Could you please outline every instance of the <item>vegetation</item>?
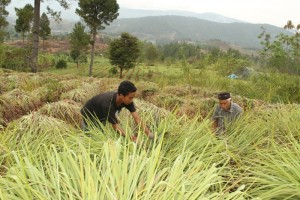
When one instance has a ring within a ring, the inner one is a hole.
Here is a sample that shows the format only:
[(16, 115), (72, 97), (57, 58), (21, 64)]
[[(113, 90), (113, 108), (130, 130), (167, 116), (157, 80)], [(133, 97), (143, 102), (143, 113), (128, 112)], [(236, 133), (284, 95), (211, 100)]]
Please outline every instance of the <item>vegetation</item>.
[(67, 66), (67, 62), (65, 60), (61, 59), (60, 61), (59, 59), (56, 65), (56, 68), (59, 69), (66, 68)]
[(77, 69), (79, 66), (80, 59), (82, 54), (84, 54), (87, 49), (89, 44), (90, 44), (90, 36), (86, 33), (85, 32), (85, 26), (79, 22), (74, 25), (73, 31), (70, 35), (71, 52), (71, 54), (70, 54), (73, 59), (77, 64)]
[(12, 0), (0, 0), (1, 9), (0, 10), (0, 43), (2, 43), (3, 42), (5, 37), (7, 34), (7, 32), (3, 29), (8, 26), (8, 22), (6, 20), (6, 15), (7, 17), (9, 13), (8, 12), (5, 8), (11, 1)]
[(92, 76), (92, 71), (94, 59), (95, 47), (96, 37), (98, 30), (101, 30), (105, 28), (104, 24), (105, 25), (109, 25), (113, 20), (117, 18), (118, 14), (119, 6), (116, 0), (88, 0), (90, 1), (83, 0), (79, 0), (78, 7), (79, 5), (79, 9), (76, 9), (76, 13), (82, 18), (89, 27), (92, 35), (92, 39), (91, 43), (92, 47), (91, 50), (91, 57), (89, 71), (89, 76)]
[(260, 42), (264, 47), (261, 53), (262, 58), (266, 61), (265, 65), (274, 69), (289, 73), (295, 74), (299, 74), (300, 66), (300, 61), (299, 57), (300, 53), (300, 23), (295, 27), (291, 21), (288, 21), (284, 28), (293, 31), (294, 34), (290, 36), (282, 34), (278, 35), (274, 41), (271, 41), (271, 36), (264, 29), (258, 38), (264, 39)]
[[(300, 199), (299, 143), (300, 81), (298, 72), (299, 66), (299, 29), (289, 22), (285, 28), (295, 30), (293, 35), (280, 35), (272, 41), (268, 32), (262, 32), (261, 37), (264, 48), (260, 55), (243, 53), (240, 49), (184, 42), (175, 42), (163, 45), (142, 41), (127, 33), (123, 33), (120, 38), (106, 37), (100, 41), (111, 41), (110, 45), (93, 42), (95, 48), (93, 77), (87, 77), (90, 73), (90, 68), (84, 64), (78, 65), (80, 54), (84, 56), (85, 49), (89, 40), (82, 24), (76, 23), (72, 35), (60, 37), (51, 50), (47, 48), (36, 60), (40, 73), (28, 73), (32, 68), (28, 63), (32, 49), (1, 44), (0, 49), (0, 176), (0, 199), (254, 199)], [(95, 126), (85, 133), (80, 129), (81, 119), (80, 109), (89, 98), (102, 92), (115, 90), (121, 80), (116, 78), (118, 70), (117, 65), (120, 71), (121, 78), (133, 80), (138, 89), (135, 101), (139, 112), (156, 137), (152, 142), (148, 140), (126, 111), (120, 113), (121, 122), (127, 133), (125, 138), (121, 137), (109, 126), (100, 131)], [(231, 91), (234, 101), (243, 107), (244, 113), (240, 119), (229, 126), (225, 134), (216, 138), (211, 128), (211, 115), (217, 103), (216, 94), (221, 91)], [(115, 1), (100, 1), (104, 3), (110, 3), (104, 13), (112, 8), (111, 18), (107, 19), (109, 24), (117, 15), (118, 6)], [(129, 136), (134, 133), (138, 135), (138, 143), (131, 142)], [(238, 79), (227, 78), (232, 73), (238, 75)], [(64, 48), (53, 50), (62, 41)], [(81, 1), (82, 6), (90, 3)], [(70, 46), (63, 40), (70, 40)], [(101, 21), (100, 28), (106, 23)]]
[(44, 13), (43, 13), (40, 19), (40, 28), (39, 32), (40, 36), (43, 40), (43, 50), (45, 50), (45, 46), (44, 41), (48, 39), (51, 34), (50, 22), (46, 14)]
[(23, 7), (25, 8), (15, 8), (16, 14), (18, 18), (16, 19), (16, 23), (15, 28), (16, 32), (21, 34), (23, 41), (23, 45), (25, 39), (26, 33), (28, 33), (30, 32), (32, 27), (31, 26), (33, 19), (33, 8), (31, 4), (27, 4)]
[[(40, 32), (39, 34), (40, 26), (40, 8), (41, 0), (35, 0), (34, 3), (34, 15), (33, 26), (32, 30), (33, 38), (32, 53), (30, 59), (30, 63), (31, 71), (35, 73), (36, 73), (38, 69), (37, 62), (39, 50), (39, 40)], [(67, 0), (57, 0), (57, 1), (62, 7), (66, 9), (68, 8), (68, 4)], [(53, 11), (49, 8), (47, 9), (54, 15), (58, 15), (59, 17), (59, 13), (53, 12), (50, 11)]]
[[(297, 104), (255, 104), (252, 109), (246, 110), (242, 118), (229, 128), (223, 138), (216, 139), (211, 131), (209, 113), (215, 104), (213, 92), (194, 89), (192, 94), (183, 87), (160, 87), (156, 84), (142, 81), (137, 82), (138, 96), (136, 103), (142, 116), (158, 136), (154, 142), (148, 141), (140, 129), (133, 126), (133, 122), (126, 111), (121, 112), (122, 124), (126, 128), (128, 135), (136, 131), (139, 135), (140, 145), (130, 142), (129, 138), (121, 138), (109, 127), (104, 127), (104, 134), (92, 128), (87, 135), (80, 130), (80, 109), (86, 100), (102, 91), (114, 90), (120, 80), (116, 79), (79, 77), (72, 75), (63, 76), (44, 73), (35, 74), (27, 73), (6, 72), (2, 70), (1, 75), (1, 108), (1, 170), (0, 191), (1, 199), (55, 199), (59, 198), (64, 199), (74, 198), (79, 199), (199, 199), (272, 199), (280, 198), (293, 199), (300, 198), (299, 171), (298, 165), (300, 132), (298, 116), (300, 108)], [(198, 109), (192, 116), (188, 112), (180, 114), (177, 109), (162, 105), (158, 107), (148, 103), (147, 99), (164, 94), (169, 97), (176, 96), (189, 101), (193, 95), (203, 103), (194, 102), (194, 108), (212, 101), (210, 106), (201, 109), (208, 111), (202, 118)]]
[(136, 64), (136, 62), (140, 52), (138, 44), (138, 39), (135, 37), (127, 33), (122, 33), (120, 39), (116, 39), (110, 43), (109, 56), (110, 62), (111, 64), (119, 67), (120, 69), (120, 79), (124, 78), (122, 73), (124, 69), (127, 69), (134, 68)]

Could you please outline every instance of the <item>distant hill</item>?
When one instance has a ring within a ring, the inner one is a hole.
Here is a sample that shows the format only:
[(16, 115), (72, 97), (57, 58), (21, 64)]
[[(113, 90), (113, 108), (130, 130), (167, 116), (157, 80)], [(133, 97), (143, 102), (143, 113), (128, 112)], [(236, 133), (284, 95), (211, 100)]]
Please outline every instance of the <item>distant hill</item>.
[(181, 16), (192, 17), (206, 20), (215, 22), (224, 23), (245, 22), (240, 20), (231, 18), (214, 13), (197, 13), (188, 11), (170, 10), (165, 11), (155, 10), (146, 10), (138, 9), (120, 8), (119, 13), (119, 19), (128, 18), (137, 18), (153, 16), (169, 16), (167, 15), (176, 16)]
[[(113, 35), (119, 35), (123, 32), (128, 32), (136, 36), (140, 39), (150, 41), (157, 43), (167, 43), (177, 41), (183, 41), (205, 43), (210, 40), (220, 40), (231, 45), (239, 46), (243, 48), (256, 49), (261, 48), (260, 42), (257, 36), (262, 32), (261, 28), (262, 26), (270, 33), (272, 38), (281, 33), (290, 34), (290, 32), (275, 26), (267, 24), (254, 24), (243, 22), (239, 20), (212, 13), (196, 13), (185, 11), (165, 11), (143, 10), (136, 9), (120, 8), (118, 19), (114, 20), (112, 24), (101, 31), (106, 34)], [(63, 22), (59, 23), (51, 22), (52, 34), (63, 34), (71, 32), (76, 22), (80, 20), (78, 16), (74, 12), (67, 18), (63, 17)], [(16, 16), (10, 14), (7, 19), (10, 23), (11, 30), (14, 30), (14, 27)]]
[(257, 37), (262, 32), (261, 27), (263, 27), (270, 33), (272, 38), (281, 33), (290, 34), (290, 32), (278, 27), (272, 25), (264, 24), (236, 23), (219, 23), (192, 17), (174, 16), (154, 16), (150, 17), (135, 18), (121, 19), (117, 19), (109, 26), (101, 32), (109, 34), (114, 34), (118, 35), (123, 32), (128, 32), (143, 40), (146, 40), (158, 43), (168, 43), (174, 41), (204, 42), (209, 40), (218, 39), (230, 44), (240, 46), (246, 48), (253, 48), (257, 49), (260, 48), (260, 41)]

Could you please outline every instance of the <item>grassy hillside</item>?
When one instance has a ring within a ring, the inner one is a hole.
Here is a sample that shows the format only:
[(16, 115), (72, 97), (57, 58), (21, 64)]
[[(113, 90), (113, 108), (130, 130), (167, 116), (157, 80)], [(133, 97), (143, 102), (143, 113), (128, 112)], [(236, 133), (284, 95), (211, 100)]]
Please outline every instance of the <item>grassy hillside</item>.
[[(210, 88), (202, 80), (203, 86), (195, 87), (187, 82), (180, 82), (178, 76), (182, 73), (180, 69), (171, 76), (161, 76), (158, 82), (153, 76), (150, 81), (134, 79), (138, 89), (138, 97), (135, 101), (139, 112), (156, 136), (156, 140), (149, 142), (135, 125), (125, 110), (121, 112), (122, 124), (129, 135), (136, 131), (139, 135), (140, 145), (133, 143), (127, 138), (120, 137), (109, 127), (105, 127), (103, 133), (95, 128), (87, 134), (79, 129), (81, 118), (79, 111), (86, 100), (98, 93), (115, 90), (121, 80), (114, 78), (91, 78), (75, 75), (62, 75), (63, 71), (54, 70), (50, 73), (19, 73), (0, 69), (0, 95), (1, 151), (0, 158), (1, 164), (0, 199), (153, 199), (300, 199), (299, 142), (300, 138), (299, 121), (300, 106), (296, 104), (272, 104), (254, 100), (249, 107), (245, 104), (243, 117), (229, 128), (223, 137), (217, 139), (211, 131), (210, 115), (216, 102), (215, 93), (217, 85)], [(248, 97), (235, 95), (235, 101), (241, 104)], [(160, 67), (160, 74), (166, 68)], [(176, 87), (169, 85), (177, 82)], [(237, 85), (242, 83), (242, 80), (238, 81)], [(69, 73), (75, 69), (69, 69)]]

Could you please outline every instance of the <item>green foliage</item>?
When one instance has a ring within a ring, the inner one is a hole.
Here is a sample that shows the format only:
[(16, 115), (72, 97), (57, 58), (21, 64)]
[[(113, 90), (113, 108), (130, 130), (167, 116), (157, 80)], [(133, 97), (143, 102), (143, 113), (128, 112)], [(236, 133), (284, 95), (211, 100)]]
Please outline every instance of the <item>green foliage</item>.
[(40, 54), (38, 60), (38, 65), (42, 68), (44, 69), (47, 68), (54, 66), (55, 66), (55, 59), (56, 61), (55, 55), (47, 53), (42, 53), (44, 54)]
[(16, 14), (18, 18), (16, 20), (15, 30), (16, 32), (21, 34), (24, 42), (24, 40), (25, 36), (28, 31), (29, 33), (31, 29), (31, 25), (33, 20), (33, 14), (34, 9), (31, 4), (27, 4), (22, 8), (15, 8)]
[(40, 31), (39, 29), (40, 33), (39, 31), (40, 36), (43, 40), (43, 41), (48, 39), (51, 34), (50, 22), (46, 14), (44, 12), (41, 16), (40, 21)]
[(2, 56), (0, 56), (4, 59), (1, 61), (1, 67), (3, 68), (10, 69), (18, 71), (27, 71), (29, 70), (28, 65), (28, 53), (26, 48), (17, 48), (11, 47), (13, 48), (4, 47), (2, 50)]
[(87, 56), (84, 54), (80, 54), (79, 50), (75, 49), (72, 49), (70, 53), (70, 56), (74, 62), (78, 64), (81, 63), (87, 63)]
[(58, 62), (56, 64), (56, 68), (59, 69), (67, 68), (67, 62), (65, 60), (61, 59), (62, 60), (58, 60)]
[(269, 33), (268, 34), (264, 28), (262, 32), (259, 36), (260, 39), (262, 39), (261, 43), (264, 47), (262, 51), (260, 51), (260, 56), (261, 54), (262, 59), (266, 61), (265, 64), (268, 67), (278, 70), (282, 72), (294, 74), (299, 74), (300, 66), (300, 23), (295, 29), (295, 27), (290, 20), (284, 28), (290, 30), (294, 33), (293, 35), (279, 34), (272, 42), (271, 39), (272, 39)]
[(74, 49), (78, 50), (80, 53), (82, 50), (86, 50), (88, 45), (89, 45), (90, 41), (90, 36), (86, 33), (85, 32), (85, 26), (80, 22), (79, 22), (75, 24), (73, 30), (70, 34), (70, 40), (71, 48)]
[(0, 43), (2, 43), (7, 35), (7, 32), (5, 31), (4, 30), (5, 27), (7, 27), (8, 23), (6, 20), (6, 16), (7, 17), (9, 13), (5, 8), (11, 1), (12, 0), (0, 0), (0, 6), (1, 4), (0, 11)]
[(70, 55), (73, 60), (73, 61), (77, 62), (78, 57), (79, 59), (80, 53), (78, 49), (72, 49), (70, 53)]
[(118, 14), (119, 6), (116, 0), (88, 0), (90, 1), (83, 0), (79, 0), (78, 5), (79, 8), (76, 9), (76, 13), (81, 17), (90, 29), (92, 35), (92, 39), (91, 43), (92, 47), (91, 52), (91, 61), (89, 69), (89, 76), (92, 76), (92, 71), (94, 59), (94, 55), (96, 36), (98, 30), (101, 30), (105, 28), (105, 25), (109, 25), (113, 20), (117, 18)]
[(142, 42), (140, 46), (141, 50), (141, 54), (140, 56), (141, 60), (145, 60), (146, 64), (152, 66), (156, 62), (159, 57), (159, 51), (155, 45), (151, 43)]
[(122, 33), (120, 38), (115, 40), (111, 42), (109, 52), (109, 59), (111, 64), (116, 66), (120, 68), (120, 78), (122, 78), (122, 71), (125, 69), (129, 69), (134, 67), (139, 56), (140, 50), (138, 44), (138, 39), (128, 33)]
[(73, 29), (73, 31), (70, 35), (71, 50), (70, 55), (75, 62), (77, 63), (77, 68), (80, 62), (83, 60), (81, 59), (87, 56), (81, 54), (87, 50), (87, 49), (90, 42), (90, 36), (83, 30), (85, 30), (85, 26), (79, 22), (77, 23), (76, 23)]
[(109, 73), (113, 75), (115, 75), (119, 72), (118, 71), (117, 67), (113, 67), (109, 69)]
[(183, 59), (187, 59), (192, 57), (196, 57), (200, 56), (200, 46), (194, 45), (195, 44), (181, 43), (172, 43), (164, 45), (158, 47), (162, 53), (163, 54), (163, 58), (161, 59), (175, 58), (180, 60)]
[(90, 28), (92, 33), (94, 33), (98, 30), (100, 30), (104, 29), (104, 25), (109, 25), (110, 22), (117, 18), (118, 14), (119, 6), (116, 0), (88, 0), (90, 1), (83, 0), (79, 0), (78, 5), (79, 8), (76, 9), (76, 13), (82, 18), (89, 27)]

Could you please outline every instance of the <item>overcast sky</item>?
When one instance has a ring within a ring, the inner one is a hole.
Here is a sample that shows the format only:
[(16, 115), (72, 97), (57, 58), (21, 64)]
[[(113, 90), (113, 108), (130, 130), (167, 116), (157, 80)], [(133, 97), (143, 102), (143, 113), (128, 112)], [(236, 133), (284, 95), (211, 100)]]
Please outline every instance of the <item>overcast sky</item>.
[[(266, 23), (281, 27), (285, 25), (288, 20), (292, 20), (293, 24), (300, 24), (300, 0), (117, 0), (120, 7), (137, 9), (156, 10), (182, 10), (200, 13), (210, 12), (233, 18), (251, 23)], [(14, 7), (23, 7), (27, 3), (33, 4), (34, 0), (12, 0), (10, 7), (10, 11)], [(47, 3), (51, 5), (49, 6), (59, 7), (56, 0), (44, 0), (43, 7), (45, 8)], [(64, 15), (74, 11), (77, 5), (76, 0), (68, 0), (72, 2), (71, 9), (67, 11), (63, 11)]]

